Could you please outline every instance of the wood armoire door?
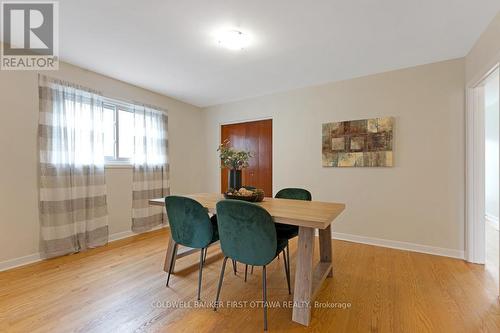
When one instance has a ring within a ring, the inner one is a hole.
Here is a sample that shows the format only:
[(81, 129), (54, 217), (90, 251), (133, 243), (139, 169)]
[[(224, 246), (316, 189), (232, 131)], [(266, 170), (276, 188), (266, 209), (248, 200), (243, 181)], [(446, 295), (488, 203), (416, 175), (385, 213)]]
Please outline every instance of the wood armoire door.
[[(255, 121), (233, 124), (221, 125), (221, 143), (228, 139), (230, 140), (230, 145), (237, 149), (251, 151), (253, 156), (249, 162), (249, 167), (243, 170), (242, 175), (242, 185), (247, 186), (252, 186), (263, 189), (266, 196), (273, 196), (272, 181), (272, 119), (267, 120)], [(228, 169), (221, 169), (221, 193), (226, 192), (228, 185)]]

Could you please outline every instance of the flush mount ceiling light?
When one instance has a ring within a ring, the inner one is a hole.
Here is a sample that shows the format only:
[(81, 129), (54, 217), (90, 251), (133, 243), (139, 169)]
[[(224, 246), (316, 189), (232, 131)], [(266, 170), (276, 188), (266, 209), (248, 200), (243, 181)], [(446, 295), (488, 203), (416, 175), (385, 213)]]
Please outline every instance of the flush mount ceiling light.
[(232, 50), (241, 50), (247, 47), (250, 43), (250, 36), (247, 34), (237, 30), (226, 30), (218, 33), (216, 37), (218, 44), (223, 47)]

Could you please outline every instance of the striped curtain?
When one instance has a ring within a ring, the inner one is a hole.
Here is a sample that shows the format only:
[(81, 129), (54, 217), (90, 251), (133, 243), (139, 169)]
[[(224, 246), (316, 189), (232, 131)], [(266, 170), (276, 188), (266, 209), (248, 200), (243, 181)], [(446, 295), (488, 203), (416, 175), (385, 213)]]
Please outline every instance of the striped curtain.
[(167, 153), (168, 147), (168, 139), (167, 134), (168, 118), (166, 112), (158, 109), (142, 105), (134, 105), (134, 121), (133, 192), (132, 223), (132, 230), (135, 232), (141, 232), (149, 230), (156, 226), (166, 224), (167, 222), (165, 211), (162, 207), (152, 206), (148, 204), (149, 199), (164, 197), (170, 195), (169, 182), (169, 166)]
[(41, 228), (41, 251), (47, 257), (54, 257), (106, 244), (108, 240), (108, 227), (106, 186), (104, 172), (103, 118), (102, 97), (97, 93), (81, 87), (39, 75), (39, 128), (38, 132), (39, 150), (39, 212)]

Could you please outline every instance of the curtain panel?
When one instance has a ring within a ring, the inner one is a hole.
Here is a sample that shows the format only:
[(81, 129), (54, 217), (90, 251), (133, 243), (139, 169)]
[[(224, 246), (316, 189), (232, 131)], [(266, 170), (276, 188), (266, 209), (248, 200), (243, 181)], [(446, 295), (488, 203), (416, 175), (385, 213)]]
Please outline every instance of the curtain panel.
[(39, 212), (41, 228), (41, 250), (45, 257), (52, 257), (72, 253), (106, 244), (108, 240), (108, 218), (106, 185), (104, 173), (103, 113), (102, 96), (91, 90), (40, 75), (39, 80), (39, 124), (38, 133), (39, 155)]
[(170, 195), (169, 180), (168, 139), (167, 131), (168, 123), (168, 117), (165, 111), (142, 105), (134, 105), (134, 145), (133, 168), (133, 196), (132, 219), (132, 230), (135, 232), (141, 232), (149, 230), (156, 226), (166, 224), (167, 220), (165, 209), (161, 207), (154, 207), (149, 205), (149, 199), (164, 197)]

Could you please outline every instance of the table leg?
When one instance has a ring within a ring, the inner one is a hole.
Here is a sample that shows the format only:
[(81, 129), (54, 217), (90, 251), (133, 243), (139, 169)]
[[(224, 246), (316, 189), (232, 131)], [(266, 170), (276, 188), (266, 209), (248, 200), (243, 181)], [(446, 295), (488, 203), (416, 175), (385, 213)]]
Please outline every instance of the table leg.
[[(331, 226), (329, 226), (325, 229), (320, 229), (319, 232), (320, 257), (320, 262), (325, 263), (332, 263), (332, 245)], [(333, 277), (333, 267), (331, 268), (327, 276), (329, 277)]]
[[(164, 266), (164, 272), (168, 272), (170, 266), (170, 262), (172, 258), (172, 253), (175, 251), (176, 253), (177, 251), (178, 246), (175, 246), (175, 243), (172, 238), (170, 234), (169, 237), (169, 241), (166, 253), (165, 261)], [(173, 257), (174, 258), (174, 262), (172, 268), (172, 272), (174, 272), (175, 266), (175, 262), (177, 258), (177, 252)]]
[[(174, 258), (174, 262), (172, 268), (172, 273), (174, 273), (175, 268), (176, 260), (181, 258), (192, 254), (199, 251), (199, 249), (195, 248), (184, 247), (179, 244), (176, 245), (171, 236), (169, 234), (169, 241), (165, 257), (164, 267), (164, 271), (168, 273), (172, 256), (173, 252), (175, 252)], [(210, 246), (219, 242), (215, 242), (209, 245)]]
[(300, 226), (299, 229), (296, 265), (295, 281), (294, 286), (294, 305), (293, 309), (292, 320), (299, 323), (307, 326), (309, 324), (311, 316), (311, 310), (313, 279), (313, 265), (314, 243), (314, 228), (304, 227)]

